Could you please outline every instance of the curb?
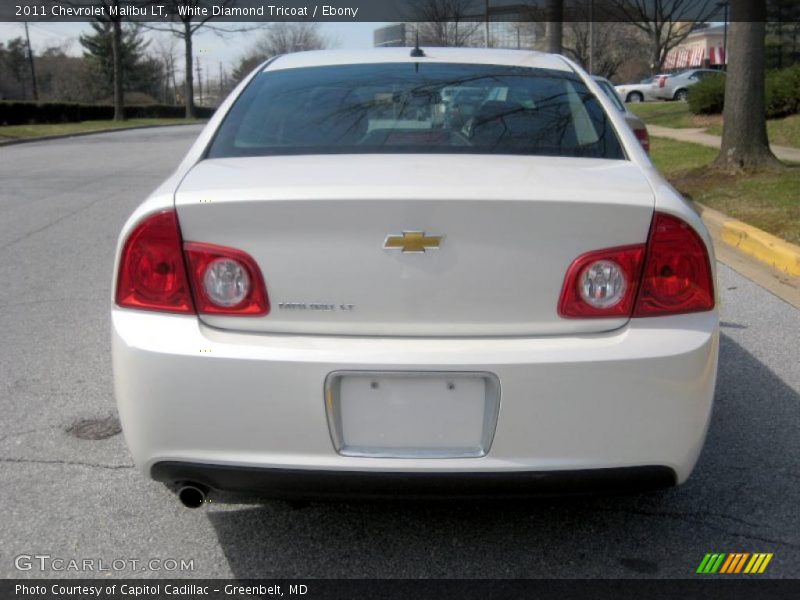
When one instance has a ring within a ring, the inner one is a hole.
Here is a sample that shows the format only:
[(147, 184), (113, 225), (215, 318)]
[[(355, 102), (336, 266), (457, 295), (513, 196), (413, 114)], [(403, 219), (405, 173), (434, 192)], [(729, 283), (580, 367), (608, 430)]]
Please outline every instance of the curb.
[(791, 276), (800, 277), (800, 247), (745, 223), (702, 205), (695, 203), (699, 209), (702, 219), (709, 229), (715, 239), (735, 248), (744, 253)]
[(107, 133), (130, 131), (140, 129), (144, 129), (168, 127), (179, 127), (195, 125), (204, 125), (205, 123), (184, 123), (162, 124), (142, 125), (130, 127), (111, 128), (81, 132), (77, 132), (66, 134), (52, 135), (0, 141), (0, 147), (28, 143), (61, 139)]

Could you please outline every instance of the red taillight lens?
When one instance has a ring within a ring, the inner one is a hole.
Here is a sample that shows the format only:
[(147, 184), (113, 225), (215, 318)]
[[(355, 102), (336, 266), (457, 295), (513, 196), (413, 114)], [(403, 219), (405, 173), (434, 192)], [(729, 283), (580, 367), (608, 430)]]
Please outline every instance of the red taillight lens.
[(559, 315), (567, 318), (632, 317), (649, 317), (712, 310), (715, 304), (713, 278), (706, 245), (693, 228), (678, 217), (656, 212), (652, 222), (647, 246), (641, 245), (607, 249), (584, 254), (575, 260), (568, 269), (558, 305)]
[(659, 78), (659, 87), (661, 88), (665, 87), (666, 80), (667, 78), (662, 76), (662, 77)]
[(712, 310), (715, 304), (713, 280), (707, 250), (704, 242), (691, 226), (676, 217), (662, 213), (656, 213), (651, 228), (640, 290), (633, 316), (642, 317)]
[(207, 314), (245, 316), (262, 316), (269, 313), (270, 304), (261, 272), (254, 260), (248, 254), (236, 249), (202, 243), (188, 242), (183, 245), (188, 262), (193, 295), (198, 313)]
[(636, 296), (645, 249), (644, 245), (634, 245), (591, 252), (578, 257), (569, 267), (561, 293), (558, 310), (560, 316), (570, 318), (626, 317), (630, 316)]
[(119, 306), (139, 309), (193, 314), (194, 310), (181, 249), (181, 238), (176, 214), (171, 210), (150, 215), (137, 225), (126, 241), (121, 254), (116, 293), (116, 302)]
[(648, 130), (645, 128), (638, 128), (633, 130), (636, 137), (639, 141), (644, 150), (649, 153), (650, 149), (650, 140)]

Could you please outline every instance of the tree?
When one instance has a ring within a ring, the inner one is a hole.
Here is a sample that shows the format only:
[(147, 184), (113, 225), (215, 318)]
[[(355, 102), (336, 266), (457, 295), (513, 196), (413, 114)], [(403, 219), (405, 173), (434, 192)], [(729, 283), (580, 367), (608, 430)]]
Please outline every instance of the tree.
[[(610, 79), (614, 76), (623, 64), (646, 51), (646, 41), (639, 29), (627, 23), (611, 22), (599, 22), (592, 24), (585, 21), (565, 23), (564, 52), (585, 68), (592, 66), (592, 73)], [(593, 32), (589, 31), (593, 26)]]
[(563, 29), (564, 7), (564, 0), (547, 0), (546, 6), (547, 20), (547, 51), (551, 53), (561, 54), (563, 47)]
[(767, 0), (767, 68), (782, 68), (800, 60), (800, 4), (795, 0)]
[(231, 4), (234, 0), (164, 0), (159, 3), (166, 7), (166, 11), (176, 23), (164, 26), (150, 25), (151, 29), (168, 32), (176, 36), (184, 42), (184, 88), (185, 118), (195, 118), (196, 114), (194, 99), (194, 76), (193, 72), (194, 62), (193, 37), (202, 28), (206, 28), (222, 36), (232, 33), (250, 31), (259, 26), (247, 27), (229, 27), (213, 26), (208, 23), (214, 16), (212, 7), (223, 7)]
[(155, 53), (161, 63), (164, 73), (162, 99), (164, 103), (173, 104), (177, 103), (177, 92), (175, 48), (176, 39), (172, 37), (167, 41), (162, 39), (156, 40), (155, 49)]
[(6, 65), (11, 74), (21, 87), (23, 100), (27, 97), (26, 83), (29, 75), (28, 66), (28, 60), (26, 52), (27, 45), (23, 38), (18, 37), (9, 41), (4, 56)]
[(445, 46), (460, 47), (473, 45), (480, 27), (480, 23), (474, 20), (475, 14), (475, 6), (472, 0), (414, 0), (410, 3), (416, 25), (415, 35), (418, 34), (420, 44), (430, 46)]
[(69, 44), (65, 43), (60, 46), (51, 46), (44, 49), (37, 57), (37, 75), (40, 99), (75, 102), (89, 102), (95, 100), (87, 84), (87, 67), (89, 62), (83, 57), (68, 56), (67, 52)]
[(120, 34), (117, 45), (114, 22), (94, 22), (90, 25), (94, 33), (81, 35), (79, 40), (85, 51), (84, 56), (94, 63), (99, 74), (101, 84), (98, 91), (100, 96), (114, 93), (116, 102), (118, 86), (120, 96), (126, 90), (146, 91), (141, 87), (151, 87), (153, 65), (145, 58), (144, 53), (148, 43), (143, 39), (139, 25), (131, 24), (124, 27), (120, 26)]
[(651, 67), (654, 72), (660, 72), (670, 51), (683, 42), (697, 24), (707, 22), (720, 11), (716, 0), (608, 0), (608, 7), (617, 19), (633, 24), (647, 34), (651, 43)]
[(320, 32), (318, 23), (310, 22), (277, 22), (269, 25), (262, 35), (246, 55), (240, 59), (239, 64), (232, 75), (237, 81), (242, 79), (260, 63), (272, 57), (297, 51), (325, 49), (333, 45), (332, 41)]
[(731, 0), (730, 46), (735, 49), (728, 61), (723, 116), (723, 129), (721, 150), (714, 164), (719, 169), (727, 171), (780, 168), (781, 164), (772, 153), (769, 147), (766, 125), (765, 94), (765, 53), (766, 11), (764, 3), (750, 0)]
[[(102, 16), (95, 17), (96, 23), (105, 23), (110, 25), (112, 79), (114, 110), (114, 120), (120, 121), (125, 120), (124, 107), (124, 92), (123, 83), (124, 73), (122, 51), (122, 23), (124, 19), (123, 10), (126, 6), (134, 5), (138, 7), (142, 6), (142, 0), (95, 0), (98, 7), (102, 9)], [(74, 7), (86, 8), (86, 3), (79, 0), (54, 0), (59, 3)], [(147, 0), (148, 3), (153, 0)]]

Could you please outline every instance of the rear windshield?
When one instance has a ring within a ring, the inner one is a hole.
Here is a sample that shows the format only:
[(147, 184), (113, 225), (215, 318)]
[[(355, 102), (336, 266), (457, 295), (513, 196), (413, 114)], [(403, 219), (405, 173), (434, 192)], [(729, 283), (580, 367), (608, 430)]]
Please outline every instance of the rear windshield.
[(425, 63), (387, 63), (300, 68), (263, 72), (255, 77), (228, 113), (207, 153), (207, 157), (222, 157), (344, 153), (434, 153), (511, 154), (624, 159), (624, 154), (612, 126), (598, 101), (576, 75), (562, 71), (489, 65)]
[(626, 111), (625, 107), (616, 91), (612, 85), (608, 81), (602, 80), (596, 80), (597, 83), (612, 102), (621, 113)]

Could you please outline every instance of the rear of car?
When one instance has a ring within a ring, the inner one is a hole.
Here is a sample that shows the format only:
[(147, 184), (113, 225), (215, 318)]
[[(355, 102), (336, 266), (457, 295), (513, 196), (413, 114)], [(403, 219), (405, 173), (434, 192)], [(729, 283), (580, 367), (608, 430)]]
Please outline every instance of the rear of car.
[(185, 490), (251, 490), (274, 496), (514, 494), (604, 486), (664, 487), (687, 479), (702, 446), (713, 396), (717, 358), (718, 326), (709, 239), (699, 219), (658, 175), (617, 107), (585, 73), (564, 58), (525, 52), (426, 49), (424, 57), (411, 57), (407, 48), (366, 53), (328, 52), (283, 56), (260, 68), (226, 101), (176, 173), (133, 215), (120, 234), (112, 320), (115, 388), (126, 439), (137, 464), (148, 476)]
[(619, 112), (623, 114), (626, 122), (634, 133), (645, 151), (649, 153), (650, 149), (650, 140), (648, 131), (645, 122), (627, 108), (623, 102), (618, 92), (613, 85), (608, 79), (597, 76), (592, 76), (594, 80), (608, 97)]
[(652, 94), (652, 88), (655, 77), (650, 77), (640, 81), (639, 83), (627, 84), (623, 84), (615, 86), (616, 91), (625, 103), (639, 103), (647, 101), (651, 101), (655, 99)]
[(713, 77), (724, 76), (724, 72), (716, 70), (706, 69), (694, 69), (670, 75), (660, 75), (655, 78), (652, 89), (653, 94), (657, 99), (686, 101), (688, 97), (688, 90), (701, 81), (709, 77)]

